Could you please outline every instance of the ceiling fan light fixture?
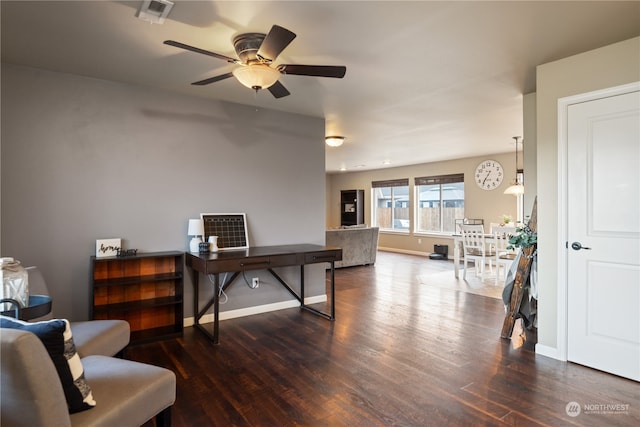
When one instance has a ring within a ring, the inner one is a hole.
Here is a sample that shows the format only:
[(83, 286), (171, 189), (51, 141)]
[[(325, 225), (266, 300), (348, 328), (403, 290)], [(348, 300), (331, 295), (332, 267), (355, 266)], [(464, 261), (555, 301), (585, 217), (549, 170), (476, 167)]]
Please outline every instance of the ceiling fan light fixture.
[(326, 136), (325, 139), (326, 144), (332, 147), (338, 147), (342, 145), (344, 143), (345, 137), (341, 136)]
[(280, 76), (280, 72), (277, 70), (265, 64), (250, 64), (250, 65), (239, 67), (233, 70), (232, 72), (235, 78), (244, 86), (255, 90), (266, 89), (275, 84), (278, 80)]

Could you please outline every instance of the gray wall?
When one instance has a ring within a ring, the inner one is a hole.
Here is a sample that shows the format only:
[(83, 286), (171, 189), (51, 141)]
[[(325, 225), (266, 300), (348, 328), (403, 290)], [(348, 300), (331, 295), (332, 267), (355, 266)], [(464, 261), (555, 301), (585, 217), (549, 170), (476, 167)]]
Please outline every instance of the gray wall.
[[(43, 271), (53, 294), (55, 314), (77, 320), (88, 318), (90, 256), (95, 254), (95, 239), (122, 238), (125, 248), (136, 248), (143, 252), (188, 249), (187, 219), (198, 217), (201, 212), (246, 212), (251, 246), (308, 242), (324, 245), (325, 211), (324, 123), (321, 119), (172, 94), (139, 87), (2, 63), (1, 179), (2, 187), (1, 256), (13, 256), (25, 265), (38, 265)], [(238, 282), (229, 290), (229, 301), (221, 311), (290, 300), (291, 296), (263, 271), (258, 273), (263, 284), (255, 291)], [(308, 296), (324, 295), (324, 266), (314, 266), (307, 272)], [(189, 276), (185, 280), (185, 315), (192, 315), (192, 286)], [(297, 281), (297, 269), (287, 269), (282, 275)]]

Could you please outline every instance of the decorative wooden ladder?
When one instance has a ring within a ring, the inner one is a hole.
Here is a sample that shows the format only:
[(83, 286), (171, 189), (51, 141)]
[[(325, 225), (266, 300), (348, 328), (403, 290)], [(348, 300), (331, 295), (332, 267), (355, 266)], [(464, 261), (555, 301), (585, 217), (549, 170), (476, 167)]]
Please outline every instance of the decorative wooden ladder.
[[(522, 255), (519, 260), (514, 283), (511, 294), (509, 308), (503, 323), (501, 334), (501, 338), (510, 338), (513, 332), (514, 326), (522, 301), (524, 293), (523, 288), (529, 278), (531, 267), (533, 260), (533, 256), (537, 248), (537, 244), (522, 249)], [(537, 197), (532, 208), (532, 213), (528, 223), (528, 226), (532, 232), (537, 232)]]

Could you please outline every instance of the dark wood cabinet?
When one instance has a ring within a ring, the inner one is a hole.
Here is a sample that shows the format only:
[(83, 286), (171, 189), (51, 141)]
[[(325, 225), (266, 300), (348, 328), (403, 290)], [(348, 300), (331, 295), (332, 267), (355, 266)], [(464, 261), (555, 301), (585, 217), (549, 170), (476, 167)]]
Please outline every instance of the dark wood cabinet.
[(341, 209), (341, 225), (346, 226), (364, 224), (364, 190), (341, 190), (340, 211)]
[(131, 345), (161, 339), (182, 336), (183, 330), (183, 286), (184, 254), (180, 252), (157, 252), (155, 253), (145, 253), (129, 257), (111, 257), (105, 258), (91, 257), (91, 319), (122, 319), (129, 322), (131, 329)]

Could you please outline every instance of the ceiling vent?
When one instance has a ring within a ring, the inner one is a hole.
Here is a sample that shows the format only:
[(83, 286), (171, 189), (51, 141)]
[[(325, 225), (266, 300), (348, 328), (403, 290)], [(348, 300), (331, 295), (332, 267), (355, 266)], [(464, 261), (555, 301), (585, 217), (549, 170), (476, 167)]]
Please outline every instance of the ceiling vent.
[(144, 0), (137, 14), (138, 18), (144, 21), (157, 24), (162, 24), (172, 8), (174, 4), (173, 2), (166, 0)]

